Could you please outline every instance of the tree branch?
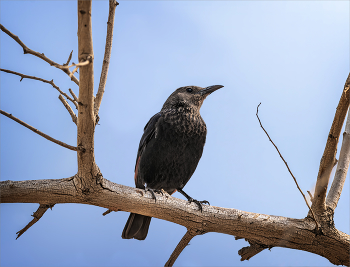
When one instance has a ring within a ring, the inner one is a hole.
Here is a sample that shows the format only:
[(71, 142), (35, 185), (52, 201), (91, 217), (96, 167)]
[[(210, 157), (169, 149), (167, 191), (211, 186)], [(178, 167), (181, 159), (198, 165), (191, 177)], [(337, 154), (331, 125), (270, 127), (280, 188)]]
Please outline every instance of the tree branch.
[(69, 63), (72, 57), (73, 50), (72, 50), (68, 58), (67, 62), (63, 64), (63, 66), (67, 66)]
[(40, 53), (33, 50), (29, 48), (20, 40), (18, 36), (15, 35), (7, 29), (1, 24), (0, 25), (0, 29), (8, 35), (18, 43), (23, 49), (24, 54), (31, 54), (45, 61), (50, 64), (50, 65), (60, 69), (64, 72), (72, 78), (70, 79), (78, 85), (79, 85), (79, 80), (74, 76), (70, 76), (70, 75), (71, 73), (69, 69), (63, 68), (65, 67), (53, 61), (44, 55), (44, 53)]
[(348, 113), (347, 120), (344, 133), (339, 159), (335, 175), (329, 192), (327, 197), (326, 204), (334, 211), (336, 207), (340, 197), (346, 178), (350, 162), (350, 107)]
[[(89, 185), (99, 174), (99, 170), (95, 162), (94, 151), (94, 133), (95, 127), (94, 104), (94, 71), (93, 64), (91, 63), (80, 67), (79, 101), (78, 110), (78, 127), (77, 143), (86, 150), (83, 152), (78, 152), (78, 175), (82, 180), (83, 186), (89, 187)], [(94, 56), (93, 52), (92, 29), (92, 25), (91, 16), (92, 12), (91, 7), (92, 3), (91, 0), (78, 0), (78, 58), (80, 63), (88, 60), (92, 63)]]
[(329, 224), (323, 229), (321, 234), (315, 230), (315, 222), (309, 218), (301, 219), (294, 219), (285, 217), (248, 212), (235, 209), (230, 209), (212, 206), (203, 206), (203, 212), (198, 211), (197, 206), (193, 203), (166, 195), (157, 194), (157, 202), (155, 202), (151, 194), (146, 191), (117, 184), (105, 179), (101, 176), (87, 188), (82, 186), (82, 178), (77, 175), (66, 179), (58, 179), (23, 181), (0, 181), (0, 188), (1, 194), (0, 199), (1, 203), (77, 203), (93, 205), (112, 210), (120, 210), (158, 218), (172, 222), (201, 233), (214, 232), (222, 233), (245, 238), (253, 242), (270, 247), (284, 247), (311, 252), (327, 258), (331, 263), (339, 265), (350, 265), (349, 255), (350, 251), (350, 236), (335, 229), (333, 224)]
[(338, 104), (334, 118), (328, 137), (325, 149), (322, 157), (320, 163), (313, 200), (312, 205), (313, 210), (317, 213), (323, 213), (326, 209), (326, 202), (325, 204), (327, 189), (328, 185), (330, 176), (335, 160), (336, 153), (337, 151), (337, 147), (342, 127), (349, 107), (350, 101), (350, 95), (349, 91), (350, 81), (350, 73), (349, 73), (340, 99)]
[(316, 219), (315, 215), (308, 202), (304, 194), (299, 186), (295, 177), (291, 171), (287, 163), (281, 154), (278, 148), (272, 140), (267, 132), (262, 125), (262, 124), (258, 115), (258, 109), (261, 104), (261, 103), (257, 106), (257, 110), (256, 115), (258, 119), (260, 125), (263, 130), (269, 139), (276, 149), (279, 155), (285, 164), (295, 183), (298, 189), (302, 195), (304, 199), (306, 204), (311, 212), (312, 216), (315, 221), (317, 229), (319, 229), (320, 226), (317, 220)]
[(99, 87), (96, 96), (94, 104), (94, 112), (97, 117), (99, 110), (105, 89), (107, 78), (110, 60), (111, 54), (113, 35), (114, 22), (115, 12), (116, 6), (120, 4), (117, 1), (113, 0), (109, 0), (109, 13), (107, 25), (107, 31), (104, 58), (101, 73)]
[(1, 110), (0, 109), (0, 114), (2, 114), (15, 121), (31, 130), (36, 133), (48, 140), (53, 142), (59, 145), (74, 151), (77, 151), (78, 149), (77, 147), (71, 146), (67, 144), (53, 138), (48, 135), (43, 133), (35, 128), (24, 122), (13, 116), (13, 115)]
[(35, 218), (33, 220), (28, 223), (25, 227), (16, 233), (17, 235), (16, 239), (17, 239), (33, 225), (42, 217), (49, 207), (51, 210), (52, 208), (55, 204), (40, 204), (40, 205), (37, 211), (31, 215)]
[(189, 243), (194, 236), (197, 235), (196, 232), (190, 229), (191, 230), (187, 230), (187, 231), (178, 244), (168, 260), (165, 264), (165, 266), (173, 266), (176, 260), (183, 250)]
[(75, 103), (74, 99), (73, 99), (68, 95), (62, 91), (61, 91), (59, 87), (54, 84), (53, 80), (49, 81), (44, 79), (33, 76), (31, 76), (20, 73), (5, 69), (0, 68), (0, 72), (1, 71), (8, 73), (17, 75), (21, 77), (21, 82), (24, 78), (31, 79), (41, 81), (49, 84), (56, 89), (59, 93), (63, 95), (75, 105), (77, 109), (77, 103)]
[(63, 97), (60, 93), (59, 98), (60, 100), (65, 107), (69, 113), (71, 117), (73, 122), (77, 125), (77, 117), (76, 115), (69, 104), (68, 103)]

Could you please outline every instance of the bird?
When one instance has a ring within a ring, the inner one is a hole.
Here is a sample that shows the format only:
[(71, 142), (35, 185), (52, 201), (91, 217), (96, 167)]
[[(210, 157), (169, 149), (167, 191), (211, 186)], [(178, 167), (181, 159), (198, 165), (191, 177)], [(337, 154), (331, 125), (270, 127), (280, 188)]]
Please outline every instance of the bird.
[[(223, 87), (222, 85), (214, 85), (203, 88), (198, 86), (186, 86), (176, 89), (167, 99), (163, 105), (161, 111), (152, 116), (144, 128), (144, 132), (141, 138), (138, 149), (136, 160), (134, 176), (136, 188), (148, 190), (152, 193), (153, 198), (156, 199), (154, 192), (161, 193), (164, 191), (171, 195), (177, 191), (186, 197), (189, 202), (194, 202), (202, 212), (202, 204), (209, 204), (207, 200), (201, 201), (194, 199), (184, 192), (183, 188), (192, 176), (202, 155), (206, 139), (207, 129), (206, 125), (200, 114), (200, 109), (206, 97), (213, 92)], [(122, 239), (131, 239), (144, 240), (148, 233), (151, 217), (133, 213), (130, 214), (122, 233)]]

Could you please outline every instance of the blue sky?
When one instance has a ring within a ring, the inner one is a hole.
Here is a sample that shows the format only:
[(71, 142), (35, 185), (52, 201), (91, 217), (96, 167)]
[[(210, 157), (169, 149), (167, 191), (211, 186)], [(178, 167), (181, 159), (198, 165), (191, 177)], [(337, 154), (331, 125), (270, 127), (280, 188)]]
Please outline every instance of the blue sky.
[[(178, 87), (188, 85), (206, 86), (220, 84), (225, 86), (206, 99), (200, 112), (208, 127), (207, 140), (203, 155), (195, 173), (183, 190), (196, 199), (208, 199), (212, 205), (253, 212), (298, 218), (305, 217), (308, 210), (284, 164), (260, 127), (255, 115), (257, 105), (262, 102), (259, 112), (263, 124), (287, 161), (304, 192), (314, 187), (320, 161), (334, 115), (349, 69), (349, 1), (121, 1), (116, 11), (114, 39), (108, 81), (100, 112), (100, 125), (96, 128), (95, 141), (96, 160), (105, 178), (117, 183), (134, 186), (133, 173), (138, 144), (144, 127), (150, 117), (160, 110), (167, 97)], [(103, 217), (104, 208), (74, 204), (61, 204), (48, 211), (41, 220), (16, 241), (16, 233), (28, 223), (39, 204), (1, 204), (0, 234), (1, 266), (159, 266), (164, 264), (185, 232), (185, 227), (153, 218), (146, 241), (121, 240), (121, 233), (128, 216), (125, 212), (115, 212)], [(62, 64), (73, 49), (73, 61), (77, 63), (77, 13), (75, 1), (0, 1), (1, 23), (20, 38), (29, 47)], [(46, 140), (13, 121), (1, 116), (1, 180), (53, 179), (69, 177), (77, 172), (76, 154)], [(76, 144), (76, 128), (58, 98), (58, 93), (49, 85), (31, 80), (20, 81), (19, 77), (1, 72), (1, 108), (51, 136), (72, 145)], [(194, 238), (178, 259), (175, 265), (184, 266), (330, 266), (329, 261), (319, 256), (301, 251), (279, 248), (264, 251), (248, 261), (240, 262), (237, 251), (249, 243), (224, 234), (210, 233)], [(78, 94), (78, 88), (63, 72), (30, 55), (23, 55), (22, 48), (1, 31), (1, 67), (54, 81), (66, 93), (70, 87)], [(93, 6), (93, 36), (95, 56), (95, 88), (97, 88), (103, 58), (108, 8), (108, 1), (94, 1)], [(338, 229), (349, 234), (349, 181), (347, 180), (335, 214), (335, 224)], [(176, 192), (175, 197), (184, 198)]]

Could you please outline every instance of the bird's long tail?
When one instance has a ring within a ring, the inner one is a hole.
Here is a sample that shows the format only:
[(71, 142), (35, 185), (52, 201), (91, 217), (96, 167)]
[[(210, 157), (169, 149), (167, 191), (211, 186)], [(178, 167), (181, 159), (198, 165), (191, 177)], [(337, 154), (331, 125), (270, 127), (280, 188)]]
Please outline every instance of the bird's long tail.
[(151, 220), (151, 217), (137, 214), (133, 213), (130, 213), (130, 215), (127, 221), (122, 234), (122, 238), (125, 239), (130, 239), (134, 238), (139, 240), (143, 240), (146, 238)]

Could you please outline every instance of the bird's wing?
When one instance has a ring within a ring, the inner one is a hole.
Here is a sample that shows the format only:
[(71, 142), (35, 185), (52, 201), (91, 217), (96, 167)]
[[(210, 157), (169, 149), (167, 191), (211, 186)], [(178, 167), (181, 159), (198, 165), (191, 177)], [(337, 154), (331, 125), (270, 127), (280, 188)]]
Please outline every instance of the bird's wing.
[(154, 138), (156, 129), (156, 124), (161, 116), (161, 112), (159, 112), (154, 115), (148, 122), (144, 128), (144, 132), (141, 138), (138, 150), (135, 166), (135, 181), (136, 187), (141, 188), (142, 188), (140, 181), (137, 181), (137, 167), (141, 156), (145, 148), (151, 139)]

